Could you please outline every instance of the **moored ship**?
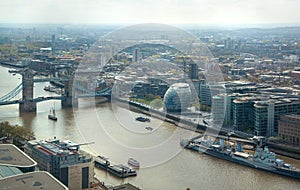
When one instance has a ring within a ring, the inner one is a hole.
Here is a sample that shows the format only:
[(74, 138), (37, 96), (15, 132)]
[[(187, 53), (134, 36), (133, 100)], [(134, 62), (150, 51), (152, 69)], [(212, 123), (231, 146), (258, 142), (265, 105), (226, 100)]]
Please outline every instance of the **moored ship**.
[(283, 160), (276, 158), (276, 153), (270, 152), (267, 146), (263, 147), (262, 146), (258, 146), (253, 154), (246, 152), (242, 152), (242, 146), (239, 142), (237, 147), (229, 145), (224, 145), (224, 139), (220, 139), (219, 142), (213, 141), (209, 139), (209, 138), (204, 140), (203, 138), (199, 140), (182, 140), (180, 143), (183, 147), (203, 153), (212, 156), (222, 159), (254, 168), (282, 175), (295, 178), (300, 180), (300, 169), (290, 164), (284, 162)]
[(125, 177), (135, 176), (137, 175), (136, 171), (131, 168), (126, 166), (122, 164), (113, 164), (106, 158), (102, 156), (97, 156), (94, 161), (95, 167), (106, 170), (107, 171), (121, 178), (127, 178)]

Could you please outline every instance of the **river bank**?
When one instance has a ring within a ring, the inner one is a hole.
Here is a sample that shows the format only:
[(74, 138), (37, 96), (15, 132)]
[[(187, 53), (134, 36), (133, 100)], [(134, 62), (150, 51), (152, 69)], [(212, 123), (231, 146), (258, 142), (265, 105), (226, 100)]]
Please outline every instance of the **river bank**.
[[(181, 128), (199, 133), (203, 133), (206, 132), (214, 134), (225, 135), (229, 134), (227, 133), (229, 132), (213, 128), (208, 128), (207, 126), (199, 124), (194, 123), (188, 120), (181, 118), (180, 117), (173, 114), (169, 114), (149, 107), (143, 105), (137, 102), (131, 101), (126, 100), (118, 98), (114, 98), (119, 103), (117, 104), (123, 107), (126, 107), (126, 105), (129, 105), (130, 110), (140, 112), (146, 115), (151, 116), (172, 124), (176, 125), (176, 126)], [(277, 154), (300, 160), (300, 150), (298, 150), (285, 146), (268, 142), (269, 143), (265, 143), (270, 149), (272, 151)], [(242, 138), (239, 136), (231, 133), (231, 137), (233, 137)]]

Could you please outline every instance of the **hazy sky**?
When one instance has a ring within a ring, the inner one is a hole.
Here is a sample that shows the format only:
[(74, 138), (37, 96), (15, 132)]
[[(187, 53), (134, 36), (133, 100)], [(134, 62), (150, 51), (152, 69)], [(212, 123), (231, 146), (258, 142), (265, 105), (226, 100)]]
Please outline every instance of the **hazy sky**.
[(90, 23), (146, 23), (150, 22), (172, 24), (190, 23), (197, 24), (258, 24), (273, 23), (296, 24), (300, 24), (300, 0), (0, 0), (0, 22), (4, 23)]

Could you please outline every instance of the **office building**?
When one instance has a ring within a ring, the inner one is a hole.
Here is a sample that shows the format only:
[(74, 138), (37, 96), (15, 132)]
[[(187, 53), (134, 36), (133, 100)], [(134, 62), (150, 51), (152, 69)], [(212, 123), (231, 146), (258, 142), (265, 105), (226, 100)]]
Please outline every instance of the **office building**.
[(300, 146), (300, 115), (290, 114), (292, 115), (287, 115), (281, 116), (279, 121), (278, 122), (278, 136), (282, 137), (288, 144), (298, 147)]
[(247, 132), (252, 131), (252, 134), (262, 136), (276, 136), (278, 133), (278, 123), (280, 116), (288, 114), (300, 114), (300, 100), (297, 98), (289, 98), (283, 95), (279, 96), (273, 96), (269, 94), (248, 94), (248, 96), (238, 97), (232, 102), (232, 109), (233, 117), (232, 115), (233, 125), (234, 129), (241, 131)]
[(254, 125), (254, 133), (255, 135), (266, 136), (274, 136), (278, 134), (278, 122), (280, 118), (280, 116), (290, 114), (300, 114), (300, 103), (299, 99), (295, 98), (291, 98), (277, 97), (278, 98), (270, 99), (267, 101), (263, 101), (255, 102), (253, 111), (254, 119), (253, 123)]
[(206, 84), (205, 80), (201, 80), (200, 83), (199, 93), (199, 97), (201, 104), (211, 106), (211, 95), (210, 86), (207, 84)]
[(229, 94), (231, 95), (225, 94), (220, 94), (212, 97), (212, 112), (213, 122), (214, 126), (220, 127), (224, 127), (231, 128), (231, 127), (233, 123), (233, 113), (232, 104), (236, 97), (236, 94)]
[(191, 63), (189, 69), (189, 77), (191, 80), (198, 79), (198, 65), (195, 63)]
[(149, 80), (148, 78), (148, 82), (139, 82), (132, 88), (133, 96), (133, 97), (138, 98), (144, 98), (149, 94), (151, 94), (155, 96), (160, 96), (162, 99), (169, 87), (169, 85), (163, 81), (159, 79), (150, 78)]
[(80, 145), (67, 140), (63, 141), (59, 141), (58, 139), (50, 139), (52, 140), (29, 141), (25, 146), (25, 152), (37, 161), (40, 170), (47, 171), (59, 180), (70, 189), (80, 189), (89, 188), (91, 183), (93, 179), (93, 166), (92, 157), (88, 154), (81, 150), (79, 150)]
[(232, 111), (233, 109), (233, 128), (236, 130), (246, 132), (253, 129), (252, 122), (253, 124), (252, 108), (254, 103), (253, 102), (253, 98), (251, 97), (244, 97), (242, 98), (233, 100)]

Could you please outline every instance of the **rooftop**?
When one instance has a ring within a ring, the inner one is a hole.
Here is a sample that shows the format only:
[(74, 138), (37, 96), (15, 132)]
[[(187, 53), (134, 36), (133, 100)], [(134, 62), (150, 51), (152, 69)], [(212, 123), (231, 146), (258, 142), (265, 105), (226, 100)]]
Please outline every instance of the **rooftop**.
[(15, 167), (3, 166), (0, 165), (0, 181), (3, 177), (4, 178), (12, 176), (17, 175), (24, 173), (22, 171)]
[(293, 114), (289, 115), (286, 115), (282, 117), (288, 118), (295, 119), (299, 120), (300, 119), (300, 115)]
[(111, 190), (140, 190), (140, 189), (134, 186), (129, 183), (121, 185), (119, 185), (112, 188)]
[(37, 172), (32, 172), (5, 178), (0, 180), (0, 187), (5, 187), (6, 190), (14, 190), (19, 189), (34, 190), (38, 189), (49, 190), (67, 190), (68, 188), (55, 178), (47, 172), (39, 171)]
[(41, 151), (47, 154), (58, 155), (65, 155), (78, 154), (79, 144), (74, 143), (71, 141), (66, 140), (64, 141), (60, 141), (56, 139), (51, 139), (47, 140), (37, 140), (29, 141), (28, 144), (30, 144), (34, 146)]
[(0, 165), (12, 166), (19, 167), (29, 167), (36, 166), (37, 164), (36, 162), (27, 155), (24, 153), (14, 145), (12, 144), (1, 144), (0, 147)]

